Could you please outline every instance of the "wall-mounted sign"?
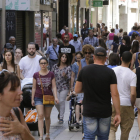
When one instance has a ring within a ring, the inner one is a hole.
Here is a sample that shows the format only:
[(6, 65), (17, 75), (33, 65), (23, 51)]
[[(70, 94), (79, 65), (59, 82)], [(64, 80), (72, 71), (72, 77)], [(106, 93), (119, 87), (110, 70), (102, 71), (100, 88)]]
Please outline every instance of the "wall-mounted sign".
[(0, 9), (2, 9), (2, 0), (0, 0)]
[(103, 7), (103, 1), (93, 1), (93, 5), (91, 6), (96, 7)]
[(14, 10), (29, 11), (39, 11), (40, 6), (39, 8), (40, 4), (39, 6), (40, 3), (40, 0), (6, 0), (6, 10)]

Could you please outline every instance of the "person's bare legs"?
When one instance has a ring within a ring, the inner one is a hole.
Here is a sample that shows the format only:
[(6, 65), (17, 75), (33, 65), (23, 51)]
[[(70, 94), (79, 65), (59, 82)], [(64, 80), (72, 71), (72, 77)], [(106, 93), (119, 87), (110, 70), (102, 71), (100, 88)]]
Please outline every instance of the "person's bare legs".
[(76, 112), (75, 110), (76, 114), (76, 122), (79, 123), (80, 111), (80, 106), (78, 105), (76, 105)]
[(44, 120), (44, 105), (37, 105), (36, 107), (38, 115), (38, 126), (40, 137), (44, 138), (43, 137), (43, 130), (44, 122), (43, 124)]
[(139, 140), (140, 138), (140, 109), (138, 108), (137, 107), (138, 111), (138, 120), (137, 118), (139, 129)]
[(49, 133), (51, 121), (50, 118), (51, 112), (53, 107), (46, 107), (44, 108), (44, 112), (45, 116), (44, 114), (45, 118), (46, 130), (46, 137), (50, 137)]

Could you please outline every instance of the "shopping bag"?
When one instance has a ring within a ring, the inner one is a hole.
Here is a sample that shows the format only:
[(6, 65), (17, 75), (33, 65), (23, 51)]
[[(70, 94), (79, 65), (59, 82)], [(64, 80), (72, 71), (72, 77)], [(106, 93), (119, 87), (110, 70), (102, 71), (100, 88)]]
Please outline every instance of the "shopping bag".
[(35, 108), (34, 110), (29, 110), (27, 114), (26, 113), (25, 122), (28, 123), (32, 123), (32, 122), (36, 123), (38, 118), (37, 112)]

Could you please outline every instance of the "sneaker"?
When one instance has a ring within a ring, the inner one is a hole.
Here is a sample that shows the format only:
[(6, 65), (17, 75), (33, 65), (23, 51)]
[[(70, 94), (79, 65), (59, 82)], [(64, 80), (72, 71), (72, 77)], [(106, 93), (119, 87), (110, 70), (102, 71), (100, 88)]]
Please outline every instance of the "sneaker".
[(59, 124), (63, 124), (64, 120), (63, 122), (63, 119), (59, 119)]
[(76, 128), (79, 129), (79, 123), (76, 123)]

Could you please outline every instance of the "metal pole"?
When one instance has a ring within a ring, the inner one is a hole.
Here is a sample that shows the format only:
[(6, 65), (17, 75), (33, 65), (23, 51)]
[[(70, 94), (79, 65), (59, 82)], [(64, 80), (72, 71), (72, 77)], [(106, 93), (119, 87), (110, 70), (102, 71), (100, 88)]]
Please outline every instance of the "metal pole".
[(112, 1), (112, 29), (113, 27), (113, 0)]
[(43, 53), (43, 11), (41, 9), (41, 50)]

